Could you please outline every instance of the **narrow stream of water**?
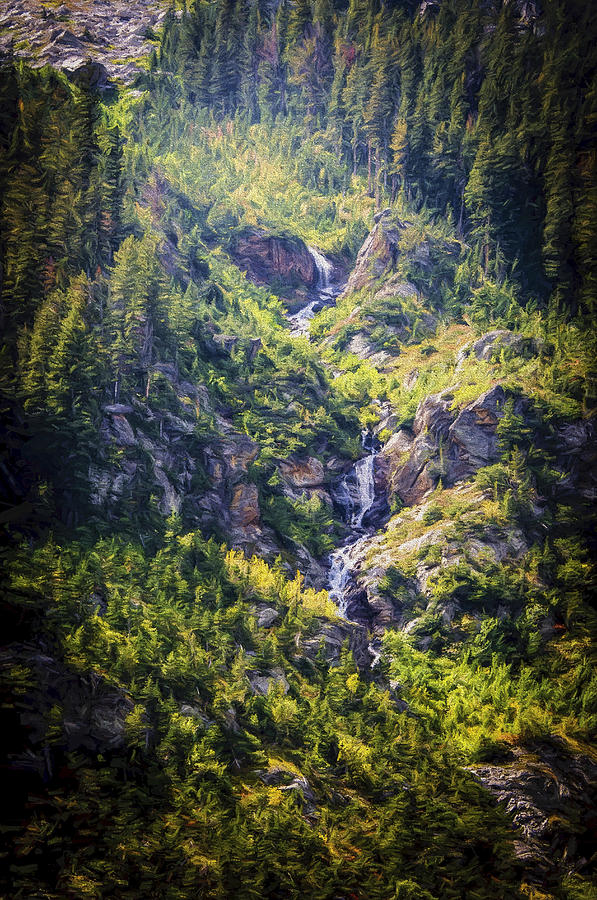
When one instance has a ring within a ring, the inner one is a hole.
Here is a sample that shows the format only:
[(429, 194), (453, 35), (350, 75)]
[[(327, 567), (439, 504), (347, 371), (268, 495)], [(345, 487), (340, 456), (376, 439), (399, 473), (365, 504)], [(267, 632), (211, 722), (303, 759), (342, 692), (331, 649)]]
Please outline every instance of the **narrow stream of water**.
[(312, 293), (313, 299), (300, 310), (288, 317), (293, 335), (309, 335), (309, 323), (313, 316), (325, 306), (332, 304), (343, 288), (343, 284), (333, 281), (334, 265), (319, 251), (309, 245), (308, 250), (315, 264), (318, 274), (317, 283)]
[(351, 552), (356, 543), (368, 534), (367, 529), (364, 525), (366, 515), (371, 509), (375, 500), (375, 460), (378, 448), (370, 432), (364, 431), (362, 437), (363, 448), (368, 451), (367, 455), (358, 461), (340, 481), (334, 492), (334, 498), (344, 511), (344, 518), (351, 530), (349, 538), (345, 544), (330, 554), (330, 567), (328, 579), (328, 589), (330, 596), (338, 606), (341, 615), (346, 617), (346, 588), (351, 578)]

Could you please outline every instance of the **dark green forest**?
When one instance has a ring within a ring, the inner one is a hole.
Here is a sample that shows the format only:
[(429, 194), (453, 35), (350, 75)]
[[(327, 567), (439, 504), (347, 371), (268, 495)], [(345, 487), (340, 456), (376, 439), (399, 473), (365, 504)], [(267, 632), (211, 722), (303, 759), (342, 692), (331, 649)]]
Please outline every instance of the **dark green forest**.
[[(17, 900), (72, 898), (328, 898), (332, 900), (596, 900), (597, 841), (596, 509), (597, 487), (597, 18), (584, 0), (188, 0), (169, 9), (131, 83), (99, 84), (14, 54), (0, 55), (0, 551), (2, 764), (0, 896)], [(313, 317), (298, 329), (295, 318), (311, 302)]]

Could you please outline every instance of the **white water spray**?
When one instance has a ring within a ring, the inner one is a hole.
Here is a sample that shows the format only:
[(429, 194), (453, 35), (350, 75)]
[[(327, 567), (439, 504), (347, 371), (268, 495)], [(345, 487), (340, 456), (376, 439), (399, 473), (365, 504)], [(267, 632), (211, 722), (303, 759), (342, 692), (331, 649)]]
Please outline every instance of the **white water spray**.
[(296, 313), (288, 317), (291, 324), (293, 335), (307, 335), (309, 331), (309, 322), (322, 307), (333, 302), (340, 291), (342, 287), (333, 284), (333, 278), (334, 266), (322, 253), (315, 248), (308, 246), (307, 248), (316, 266), (318, 277), (314, 292), (317, 297)]
[(353, 538), (349, 543), (330, 554), (330, 565), (328, 587), (330, 598), (337, 604), (340, 615), (345, 617), (347, 613), (347, 605), (346, 588), (351, 578), (353, 563), (351, 556), (354, 547), (361, 540), (367, 540), (367, 536), (362, 534), (364, 530), (363, 521), (375, 502), (375, 465), (376, 449), (369, 432), (363, 432), (363, 446), (370, 450), (369, 454), (358, 461), (351, 470), (340, 482), (335, 491), (335, 499), (344, 509), (345, 520), (353, 530)]
[(320, 296), (329, 289), (332, 280), (333, 268), (333, 264), (319, 251), (315, 248), (308, 246), (307, 248), (316, 266), (318, 273), (318, 281), (317, 288)]
[(363, 519), (371, 508), (375, 499), (374, 465), (375, 459), (375, 453), (372, 453), (357, 462), (355, 466), (355, 472), (358, 495), (358, 500), (357, 507), (352, 516), (351, 521), (352, 526), (358, 528), (362, 528)]
[(350, 544), (333, 552), (330, 556), (330, 560), (331, 564), (329, 574), (329, 583), (328, 590), (330, 598), (337, 604), (340, 615), (344, 617), (346, 612), (345, 589), (350, 576), (350, 563), (348, 557), (353, 545)]

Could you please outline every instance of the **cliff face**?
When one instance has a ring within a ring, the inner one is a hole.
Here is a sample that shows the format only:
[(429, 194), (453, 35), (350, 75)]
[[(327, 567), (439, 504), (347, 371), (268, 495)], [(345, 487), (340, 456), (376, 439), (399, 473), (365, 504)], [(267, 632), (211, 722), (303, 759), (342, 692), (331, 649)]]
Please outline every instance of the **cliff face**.
[(287, 289), (296, 286), (313, 287), (317, 282), (318, 272), (314, 261), (303, 241), (294, 237), (278, 236), (257, 228), (251, 228), (243, 231), (233, 242), (231, 249), (231, 255), (241, 270), (245, 270), (258, 283), (267, 283), (273, 281), (284, 282)]

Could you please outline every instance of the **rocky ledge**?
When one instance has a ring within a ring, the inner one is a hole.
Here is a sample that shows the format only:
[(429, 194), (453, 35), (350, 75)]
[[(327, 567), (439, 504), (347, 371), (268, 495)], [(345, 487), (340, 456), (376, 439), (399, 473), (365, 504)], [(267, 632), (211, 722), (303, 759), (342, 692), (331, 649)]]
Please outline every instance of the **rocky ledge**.
[(83, 3), (67, 0), (60, 5), (53, 6), (22, 0), (9, 0), (2, 8), (0, 15), (0, 57), (16, 57), (25, 60), (35, 67), (49, 65), (62, 70), (76, 81), (84, 81), (101, 90), (109, 87), (111, 82), (131, 83), (140, 70), (139, 58), (148, 56), (152, 49), (152, 40), (167, 14), (168, 4), (161, 0), (130, 0), (126, 3), (119, 0), (95, 0)]
[(538, 741), (526, 747), (514, 747), (503, 761), (471, 767), (471, 771), (480, 782), (510, 814), (519, 834), (514, 843), (515, 854), (527, 865), (527, 870), (534, 873), (534, 880), (539, 883), (557, 866), (563, 866), (571, 871), (582, 871), (588, 864), (588, 859), (594, 853), (595, 805), (597, 797), (597, 764), (586, 755), (571, 752), (560, 738), (553, 737), (549, 740)]

